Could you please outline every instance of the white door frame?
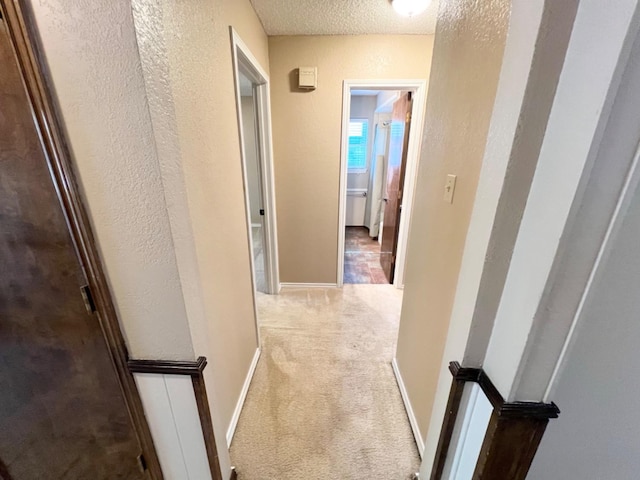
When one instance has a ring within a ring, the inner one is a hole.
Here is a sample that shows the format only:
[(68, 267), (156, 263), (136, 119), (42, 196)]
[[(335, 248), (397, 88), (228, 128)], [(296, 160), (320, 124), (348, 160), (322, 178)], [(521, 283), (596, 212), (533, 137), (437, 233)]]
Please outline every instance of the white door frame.
[(234, 29), (230, 27), (235, 88), (237, 116), (241, 155), (249, 252), (253, 286), (253, 301), (257, 319), (255, 266), (252, 252), (251, 235), (251, 219), (245, 148), (244, 143), (245, 134), (243, 130), (239, 76), (240, 66), (254, 84), (255, 100), (257, 121), (258, 151), (263, 197), (265, 237), (265, 260), (267, 289), (270, 294), (278, 294), (280, 287), (278, 261), (276, 212), (275, 192), (270, 95), (270, 82), (269, 77), (253, 54)]
[(397, 259), (394, 278), (394, 286), (401, 289), (404, 284), (404, 274), (407, 243), (420, 153), (426, 106), (427, 79), (369, 80), (344, 80), (343, 85), (343, 95), (341, 141), (341, 153), (339, 195), (338, 255), (337, 282), (338, 287), (343, 287), (344, 275), (345, 229), (347, 182), (348, 123), (350, 118), (351, 90), (408, 90), (413, 92), (412, 123), (409, 136), (406, 171), (403, 192), (403, 213), (400, 217), (399, 235), (396, 255)]

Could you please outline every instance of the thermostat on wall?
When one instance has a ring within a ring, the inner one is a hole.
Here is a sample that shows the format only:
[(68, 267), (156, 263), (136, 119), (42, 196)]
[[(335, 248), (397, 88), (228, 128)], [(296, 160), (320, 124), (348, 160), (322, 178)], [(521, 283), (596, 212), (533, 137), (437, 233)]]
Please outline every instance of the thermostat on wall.
[(317, 88), (317, 67), (299, 67), (299, 82), (298, 87), (301, 89), (307, 89), (312, 90)]

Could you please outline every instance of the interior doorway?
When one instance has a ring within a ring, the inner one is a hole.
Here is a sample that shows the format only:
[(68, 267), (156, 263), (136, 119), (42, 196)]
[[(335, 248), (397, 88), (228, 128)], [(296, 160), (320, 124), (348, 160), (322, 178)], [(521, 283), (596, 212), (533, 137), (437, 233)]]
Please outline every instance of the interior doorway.
[(239, 70), (240, 98), (240, 110), (242, 119), (244, 156), (246, 172), (246, 188), (248, 196), (248, 210), (250, 225), (250, 234), (256, 291), (264, 293), (269, 293), (266, 276), (265, 236), (264, 219), (265, 210), (262, 183), (262, 174), (259, 162), (258, 141), (258, 124), (255, 92), (253, 83), (242, 66)]
[(235, 77), (236, 95), (244, 186), (247, 226), (254, 291), (269, 294), (277, 294), (279, 290), (278, 258), (276, 238), (275, 197), (274, 193), (269, 94), (269, 77), (235, 31), (231, 28), (231, 35)]
[(419, 151), (420, 132), (423, 124), (426, 81), (344, 81), (340, 194), (340, 215), (338, 251), (338, 286), (351, 283), (392, 284), (400, 289), (404, 283), (404, 263)]

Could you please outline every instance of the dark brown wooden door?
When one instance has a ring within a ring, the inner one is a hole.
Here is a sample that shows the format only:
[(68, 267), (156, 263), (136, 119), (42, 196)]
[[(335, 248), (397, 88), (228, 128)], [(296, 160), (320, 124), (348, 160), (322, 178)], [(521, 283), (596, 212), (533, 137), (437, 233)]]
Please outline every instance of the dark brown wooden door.
[(88, 311), (79, 290), (86, 282), (33, 120), (32, 114), (4, 24), (0, 20), (0, 480), (105, 479), (147, 479), (138, 465), (137, 457), (141, 451), (110, 353), (96, 314)]
[(402, 208), (402, 197), (407, 159), (407, 151), (411, 119), (412, 102), (411, 93), (404, 93), (394, 104), (392, 118), (386, 182), (384, 200), (385, 201), (380, 260), (381, 264), (389, 283), (393, 283), (395, 270), (397, 245), (399, 232), (400, 217)]

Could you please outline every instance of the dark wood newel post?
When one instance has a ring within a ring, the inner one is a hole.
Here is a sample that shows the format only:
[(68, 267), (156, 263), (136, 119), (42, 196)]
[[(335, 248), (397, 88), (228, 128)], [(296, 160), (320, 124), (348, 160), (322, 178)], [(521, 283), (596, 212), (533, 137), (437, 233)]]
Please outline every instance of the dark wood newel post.
[(556, 405), (538, 402), (506, 402), (483, 370), (476, 368), (462, 368), (458, 362), (451, 362), (449, 368), (453, 376), (452, 385), (431, 475), (431, 480), (441, 480), (449, 451), (453, 432), (459, 411), (465, 383), (470, 382), (477, 383), (493, 406), (493, 410), (474, 472), (473, 480), (525, 480), (528, 472), (549, 420), (558, 417), (559, 411)]
[(549, 420), (549, 417), (530, 417), (526, 414), (514, 412), (510, 415), (494, 410), (490, 420), (472, 480), (506, 479), (515, 480), (525, 480)]

